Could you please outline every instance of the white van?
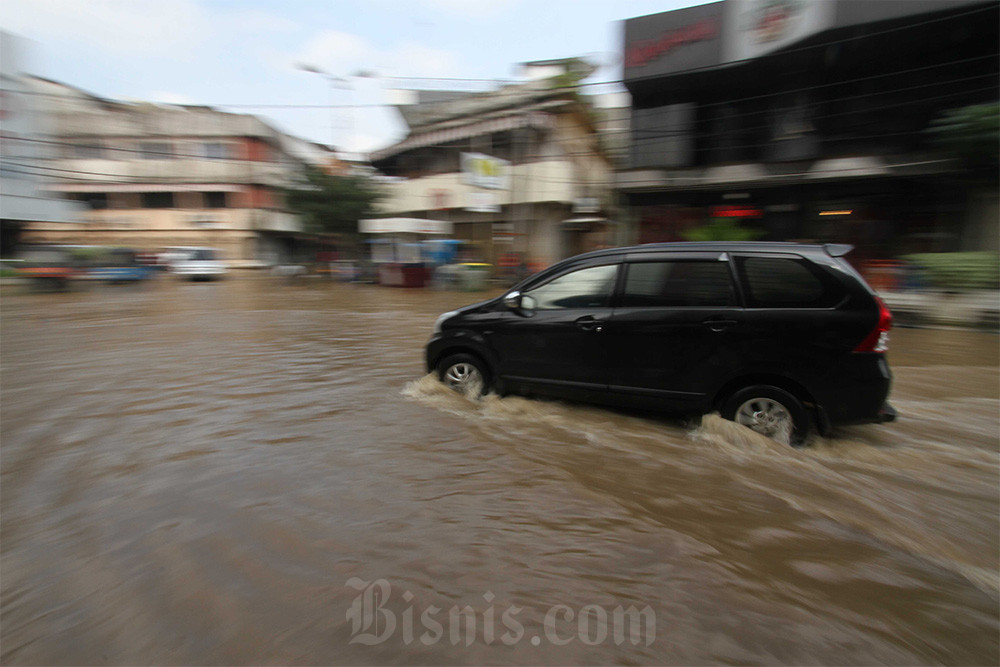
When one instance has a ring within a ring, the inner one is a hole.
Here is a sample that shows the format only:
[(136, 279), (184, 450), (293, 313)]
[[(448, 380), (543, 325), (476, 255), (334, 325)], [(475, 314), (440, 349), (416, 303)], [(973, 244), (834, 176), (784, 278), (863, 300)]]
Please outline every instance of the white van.
[(161, 256), (161, 260), (166, 263), (170, 271), (181, 277), (193, 280), (206, 280), (221, 279), (228, 271), (228, 265), (220, 259), (219, 251), (215, 248), (203, 247), (170, 247)]

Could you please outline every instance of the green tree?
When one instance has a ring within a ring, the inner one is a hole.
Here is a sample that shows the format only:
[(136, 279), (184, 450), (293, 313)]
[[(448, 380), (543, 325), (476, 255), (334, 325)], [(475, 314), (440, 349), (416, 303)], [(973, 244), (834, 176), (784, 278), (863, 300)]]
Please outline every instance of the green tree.
[(950, 110), (931, 123), (927, 130), (933, 146), (959, 160), (974, 179), (996, 179), (1000, 163), (1000, 103), (991, 103), (969, 106)]
[(762, 232), (741, 226), (731, 218), (713, 218), (708, 224), (685, 231), (681, 235), (685, 240), (701, 242), (714, 241), (729, 241), (734, 242), (754, 240), (760, 236)]
[(306, 231), (317, 234), (336, 234), (347, 239), (356, 240), (358, 236), (358, 221), (375, 213), (374, 205), (381, 196), (370, 179), (363, 176), (341, 176), (331, 175), (315, 167), (309, 167), (303, 172), (301, 182), (295, 187), (285, 189), (285, 198), (288, 208), (302, 217)]
[(966, 199), (961, 246), (965, 250), (990, 250), (994, 252), (998, 249), (996, 231), (996, 208), (1000, 200), (997, 187), (1000, 176), (1000, 103), (993, 102), (949, 110), (930, 124), (926, 131), (931, 144), (943, 155), (953, 158), (961, 168), (951, 182), (955, 189), (964, 193)]

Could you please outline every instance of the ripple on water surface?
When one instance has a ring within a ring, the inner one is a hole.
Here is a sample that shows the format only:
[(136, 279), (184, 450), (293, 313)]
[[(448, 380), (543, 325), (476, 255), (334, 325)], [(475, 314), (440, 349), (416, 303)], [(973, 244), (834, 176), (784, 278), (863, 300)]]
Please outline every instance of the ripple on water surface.
[[(2, 593), (1, 661), (5, 664), (520, 662), (997, 664), (998, 401), (996, 337), (966, 332), (900, 330), (893, 338), (895, 424), (845, 428), (802, 449), (788, 448), (713, 415), (694, 421), (662, 419), (567, 403), (490, 395), (471, 402), (423, 372), (422, 350), (436, 315), (468, 301), (468, 295), (321, 283), (238, 279), (204, 286), (161, 281), (133, 291), (97, 288), (64, 295), (4, 294), (0, 470)], [(351, 577), (391, 582), (396, 605), (405, 590), (421, 608), (468, 604), (482, 613), (489, 591), (499, 610), (516, 604), (528, 629), (539, 629), (551, 605), (649, 605), (656, 613), (657, 640), (649, 646), (529, 643), (415, 646), (394, 640), (376, 648), (350, 644)]]

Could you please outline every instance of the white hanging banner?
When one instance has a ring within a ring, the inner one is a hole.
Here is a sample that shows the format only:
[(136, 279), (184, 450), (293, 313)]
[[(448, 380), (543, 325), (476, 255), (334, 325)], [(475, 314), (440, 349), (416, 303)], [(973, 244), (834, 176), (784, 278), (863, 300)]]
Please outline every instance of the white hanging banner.
[(487, 189), (510, 190), (510, 163), (511, 162), (479, 153), (461, 153), (460, 157), (463, 180), (466, 184)]
[(401, 233), (450, 235), (452, 231), (452, 222), (415, 218), (382, 218), (380, 219), (363, 219), (359, 221), (359, 232), (366, 234), (397, 234)]

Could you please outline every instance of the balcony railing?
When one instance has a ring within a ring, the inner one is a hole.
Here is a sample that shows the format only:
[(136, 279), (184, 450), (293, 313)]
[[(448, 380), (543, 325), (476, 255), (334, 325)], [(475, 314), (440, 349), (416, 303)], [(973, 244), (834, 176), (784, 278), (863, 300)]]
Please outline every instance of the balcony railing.
[(287, 166), (274, 163), (227, 160), (173, 159), (157, 160), (65, 159), (56, 161), (54, 165), (63, 173), (81, 181), (100, 183), (131, 183), (140, 182), (163, 183), (227, 183), (244, 184), (255, 183), (279, 186), (290, 185), (290, 172)]
[(448, 208), (465, 208), (480, 195), (487, 194), (494, 203), (500, 206), (512, 204), (553, 202), (572, 203), (581, 184), (576, 182), (573, 164), (564, 160), (553, 160), (521, 164), (512, 167), (509, 190), (487, 190), (465, 184), (463, 174), (455, 172), (395, 181), (384, 186), (387, 197), (380, 203), (380, 210), (386, 213), (398, 213)]

